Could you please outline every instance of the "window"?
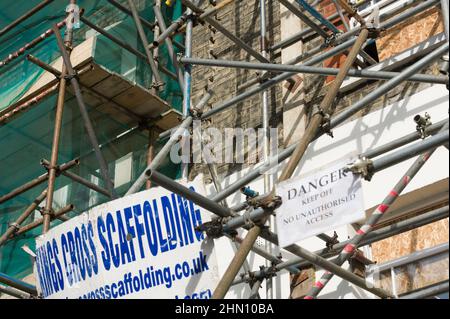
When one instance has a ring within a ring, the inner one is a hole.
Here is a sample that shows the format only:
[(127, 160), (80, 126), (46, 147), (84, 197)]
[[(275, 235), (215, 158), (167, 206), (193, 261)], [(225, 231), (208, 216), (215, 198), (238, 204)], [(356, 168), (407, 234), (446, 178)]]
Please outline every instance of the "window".
[(132, 157), (132, 153), (129, 153), (129, 154), (115, 161), (115, 169), (114, 182), (115, 188), (117, 188), (123, 185), (128, 184), (131, 180)]

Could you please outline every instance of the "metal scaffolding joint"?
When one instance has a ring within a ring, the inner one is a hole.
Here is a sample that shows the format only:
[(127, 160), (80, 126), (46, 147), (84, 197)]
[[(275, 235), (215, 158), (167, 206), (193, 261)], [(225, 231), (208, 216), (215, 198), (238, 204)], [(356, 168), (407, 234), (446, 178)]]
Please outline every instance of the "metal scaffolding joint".
[(252, 198), (259, 196), (259, 193), (253, 190), (249, 187), (247, 186), (245, 186), (241, 188), (241, 193), (245, 195), (246, 196), (246, 200), (248, 200)]
[(151, 88), (153, 88), (157, 90), (158, 90), (166, 85), (165, 84), (165, 83), (161, 81), (155, 81), (151, 84)]
[(317, 110), (313, 115), (319, 114), (321, 117), (321, 124), (320, 129), (323, 133), (328, 135), (333, 138), (334, 136), (331, 130), (331, 115), (327, 112), (326, 112), (319, 106)]
[(55, 214), (54, 210), (53, 209), (49, 209), (40, 208), (36, 209), (41, 213), (42, 216), (48, 215), (50, 216), (54, 216)]
[(203, 113), (203, 110), (198, 108), (199, 107), (193, 106), (191, 106), (190, 110), (189, 110), (191, 115), (195, 120), (199, 120), (201, 117)]
[(215, 238), (219, 238), (223, 236), (223, 221), (220, 217), (209, 222), (206, 222), (196, 227), (196, 231), (205, 232), (208, 237)]
[(370, 181), (373, 176), (374, 171), (373, 168), (373, 161), (365, 157), (360, 157), (353, 163), (349, 165), (345, 168), (345, 171), (349, 171), (355, 174), (359, 174), (364, 177), (367, 181)]
[(268, 267), (262, 266), (259, 267), (259, 271), (249, 271), (249, 272), (245, 274), (245, 273), (241, 274), (242, 279), (247, 283), (248, 283), (252, 284), (258, 281), (266, 280), (272, 278), (276, 276), (278, 271), (275, 264), (272, 264), (272, 265)]
[(326, 241), (326, 245), (327, 249), (332, 250), (334, 246), (335, 245), (339, 243), (338, 236), (337, 232), (335, 230), (334, 233), (332, 237), (328, 240)]
[(338, 33), (336, 34), (332, 33), (326, 38), (325, 39), (324, 44), (323, 46), (327, 47), (334, 46), (336, 43), (339, 37), (342, 33)]
[(383, 30), (382, 29), (378, 27), (379, 28), (371, 27), (367, 27), (368, 32), (369, 30), (368, 37), (368, 38), (375, 39), (379, 38), (380, 35)]
[(252, 207), (248, 208), (250, 209), (245, 210), (245, 211), (242, 216), (244, 220), (244, 225), (248, 226), (249, 227), (253, 227), (256, 225), (260, 225), (258, 226), (263, 227), (264, 222), (260, 220), (258, 221), (252, 220), (251, 216), (251, 212), (255, 209)]
[(415, 123), (417, 124), (416, 129), (417, 131), (420, 135), (421, 139), (424, 139), (429, 136), (429, 133), (427, 132), (427, 128), (432, 125), (431, 118), (431, 116), (427, 113), (426, 112), (424, 116), (418, 115), (417, 114), (414, 118)]
[(20, 229), (20, 225), (16, 222), (12, 222), (11, 224), (10, 222), (8, 226), (11, 227), (15, 228), (14, 229), (14, 233), (15, 233)]
[(253, 200), (252, 206), (256, 207), (260, 207), (264, 209), (265, 210), (274, 210), (278, 208), (282, 204), (282, 200), (280, 196), (277, 196), (271, 195), (265, 197), (257, 198), (254, 202)]

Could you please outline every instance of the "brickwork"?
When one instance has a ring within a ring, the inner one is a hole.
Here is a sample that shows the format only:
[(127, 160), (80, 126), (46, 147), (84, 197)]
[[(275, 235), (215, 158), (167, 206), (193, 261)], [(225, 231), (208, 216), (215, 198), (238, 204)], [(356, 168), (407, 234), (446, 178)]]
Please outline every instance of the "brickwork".
[[(257, 72), (245, 70), (226, 68), (216, 68), (197, 66), (193, 68), (193, 85), (192, 92), (194, 105), (198, 102), (207, 88), (213, 90), (214, 94), (209, 104), (209, 108), (213, 108), (219, 104), (245, 91), (239, 87), (257, 76)], [(230, 31), (260, 52), (260, 15), (259, 0), (235, 1), (221, 9), (216, 16), (217, 20)], [(198, 24), (194, 29), (193, 50), (193, 56), (198, 58), (234, 60), (239, 61), (254, 61), (253, 57), (235, 45), (227, 38), (207, 25)], [(212, 117), (203, 127), (212, 126), (219, 129), (239, 127), (244, 128), (260, 128), (262, 121), (261, 94), (258, 94)], [(266, 1), (269, 46), (280, 41), (280, 28), (279, 5), (276, 1)], [(282, 107), (280, 85), (269, 90), (270, 127), (279, 127), (281, 132)], [(229, 174), (242, 168), (242, 165), (218, 164), (218, 174)], [(190, 179), (200, 172), (206, 173), (206, 166), (195, 164), (191, 169)], [(254, 158), (256, 154), (245, 154)]]

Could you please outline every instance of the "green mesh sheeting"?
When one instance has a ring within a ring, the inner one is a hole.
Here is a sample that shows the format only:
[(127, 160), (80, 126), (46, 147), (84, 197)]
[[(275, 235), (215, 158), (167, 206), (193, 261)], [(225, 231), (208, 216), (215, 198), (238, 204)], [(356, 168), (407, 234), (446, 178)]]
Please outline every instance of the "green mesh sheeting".
[[(23, 113), (0, 125), (0, 196), (44, 173), (44, 169), (39, 163), (42, 158), (50, 159), (56, 103), (56, 92)], [(148, 131), (142, 131), (137, 127), (124, 125), (94, 107), (87, 105), (101, 148), (119, 196), (124, 194), (147, 165)], [(70, 171), (105, 188), (94, 152), (85, 131), (76, 100), (67, 91), (64, 111), (58, 162), (63, 163), (80, 156), (81, 164)], [(93, 36), (97, 36), (94, 57), (95, 62), (148, 89), (152, 75), (146, 61), (136, 57), (82, 24), (74, 35), (74, 46)], [(86, 0), (77, 2), (85, 11), (85, 17), (140, 51), (144, 53), (133, 19), (104, 0)], [(37, 37), (65, 17), (65, 6), (58, 0), (47, 7), (0, 38), (0, 59), (3, 59)], [(20, 99), (42, 73), (41, 69), (25, 59), (24, 55), (0, 69), (0, 112)], [(40, 227), (10, 241), (0, 248), (0, 271), (14, 277), (21, 278), (32, 272), (32, 258), (21, 248), (25, 245), (34, 250), (34, 238), (42, 232)], [(75, 204), (75, 209), (69, 216), (76, 215), (110, 199), (61, 175), (57, 180), (54, 202), (54, 209), (62, 208), (68, 204)], [(10, 222), (14, 221), (46, 187), (45, 183), (0, 205), (0, 234), (4, 233)], [(0, 4), (0, 29), (42, 1), (22, 1), (2, 0)], [(176, 109), (181, 111), (182, 95), (178, 82), (162, 74), (165, 85), (159, 96)], [(53, 35), (27, 53), (37, 57), (45, 62), (50, 63), (60, 56)], [(153, 1), (135, 0), (141, 16), (153, 22)], [(179, 17), (183, 11), (179, 0), (172, 8), (162, 7), (167, 24)], [(172, 178), (177, 178), (180, 174), (179, 166), (166, 159), (159, 171)], [(174, 73), (174, 68), (168, 56), (166, 46), (161, 45), (159, 61)], [(41, 217), (37, 210), (24, 224)], [(154, 35), (145, 27), (150, 42)], [(177, 36), (177, 41), (183, 43), (183, 36)], [(126, 1), (118, 1), (127, 7)], [(156, 151), (163, 145), (157, 144)]]
[[(40, 68), (25, 59), (25, 54), (32, 54), (45, 62), (49, 63), (56, 59), (59, 55), (57, 46), (53, 36), (48, 38), (19, 58), (0, 68), (0, 111), (20, 99), (33, 83), (43, 72)], [(52, 25), (61, 21), (65, 18), (65, 7), (61, 1), (55, 1), (31, 17), (20, 24), (0, 38), (0, 60), (4, 59), (38, 37), (47, 30), (51, 28)], [(41, 2), (41, 0), (20, 1), (6, 0), (2, 0), (0, 4), (0, 30), (14, 20), (21, 14), (26, 12)], [(79, 1), (81, 7), (85, 8), (87, 15), (95, 10), (101, 1), (88, 1)], [(75, 39), (74, 44), (78, 44), (82, 39)]]

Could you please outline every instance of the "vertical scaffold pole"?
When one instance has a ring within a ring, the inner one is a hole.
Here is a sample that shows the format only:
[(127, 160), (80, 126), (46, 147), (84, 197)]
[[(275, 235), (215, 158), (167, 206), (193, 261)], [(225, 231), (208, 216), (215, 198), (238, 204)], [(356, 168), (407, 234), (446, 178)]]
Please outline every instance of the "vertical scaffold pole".
[[(184, 75), (183, 103), (183, 117), (186, 118), (188, 117), (190, 111), (191, 101), (191, 79), (192, 81), (191, 73), (192, 67), (188, 64), (183, 67), (185, 68)], [(192, 14), (193, 14), (192, 10), (189, 7), (186, 11), (187, 16), (185, 38), (185, 56), (192, 57), (192, 41), (193, 25), (194, 23)], [(189, 164), (182, 162), (181, 167), (181, 175), (183, 179), (188, 179), (188, 170)]]
[(447, 42), (450, 41), (449, 34), (449, 0), (440, 0), (441, 4), (441, 14), (443, 19), (444, 31), (444, 32), (446, 36)]
[[(53, 198), (56, 178), (59, 147), (64, 106), (65, 95), (67, 83), (66, 77), (67, 73), (67, 68), (65, 64), (63, 64), (62, 69), (61, 76), (59, 80), (59, 89), (56, 108), (54, 130), (50, 163), (48, 170), (49, 170), (48, 184), (45, 208), (43, 212), (43, 227), (42, 232), (45, 234), (49, 230), (51, 218)], [(71, 21), (67, 21), (64, 40), (64, 46), (69, 56), (72, 50), (73, 24)], [(69, 0), (69, 5), (76, 5), (76, 0)], [(74, 16), (68, 11), (66, 19), (70, 19)], [(56, 27), (54, 30), (55, 34), (59, 31)]]
[[(270, 155), (269, 148), (269, 128), (270, 130), (269, 121), (269, 94), (268, 90), (264, 90), (261, 95), (262, 101), (262, 117), (263, 139), (262, 144), (264, 162), (268, 160)], [(268, 46), (266, 12), (266, 0), (260, 0), (260, 37), (261, 55), (268, 60), (268, 54), (267, 50)], [(271, 277), (266, 279), (266, 299), (273, 299), (273, 281)], [(264, 175), (264, 193), (268, 193), (270, 190), (270, 175), (268, 171)], [(266, 251), (272, 254), (272, 244), (266, 241), (265, 246)], [(272, 225), (271, 219), (269, 216), (267, 225), (270, 229)], [(265, 263), (266, 267), (270, 266), (270, 262), (266, 260)]]
[[(152, 126), (148, 128), (148, 137), (147, 160), (147, 166), (151, 165), (152, 162), (155, 155), (156, 131), (158, 127)], [(159, 21), (160, 17), (155, 14), (155, 21), (153, 33), (153, 39), (156, 40), (159, 36), (162, 30), (160, 27)], [(159, 65), (159, 47), (153, 47), (153, 55), (154, 61), (157, 68)], [(146, 189), (150, 189), (152, 185), (150, 180), (146, 180)], [(146, 37), (143, 42), (144, 46), (146, 46), (145, 50), (149, 51), (148, 45)], [(155, 7), (161, 5), (161, 0), (155, 0)], [(154, 73), (152, 79), (153, 83), (157, 83), (157, 79)], [(133, 16), (138, 16), (135, 8), (134, 10)], [(156, 88), (154, 88), (154, 92), (156, 93)], [(158, 23), (155, 22), (158, 20)], [(138, 25), (138, 22), (135, 23)], [(145, 32), (144, 35), (145, 38)]]
[(152, 88), (157, 92), (161, 86), (165, 85), (164, 84), (159, 73), (158, 68), (156, 64), (152, 53), (149, 47), (147, 37), (141, 23), (140, 17), (136, 7), (133, 0), (128, 0), (128, 3), (131, 10), (133, 19), (140, 38), (144, 48), (148, 63), (150, 67), (155, 81), (152, 84)]
[[(183, 72), (178, 62), (177, 57), (174, 50), (173, 43), (170, 37), (167, 37), (165, 40), (166, 45), (169, 56), (176, 71), (177, 77), (180, 87), (183, 92), (184, 89), (184, 77)], [(167, 28), (164, 18), (162, 14), (159, 0), (153, 8), (157, 22), (159, 26), (161, 32), (166, 32)], [(155, 33), (155, 42), (157, 37)]]

